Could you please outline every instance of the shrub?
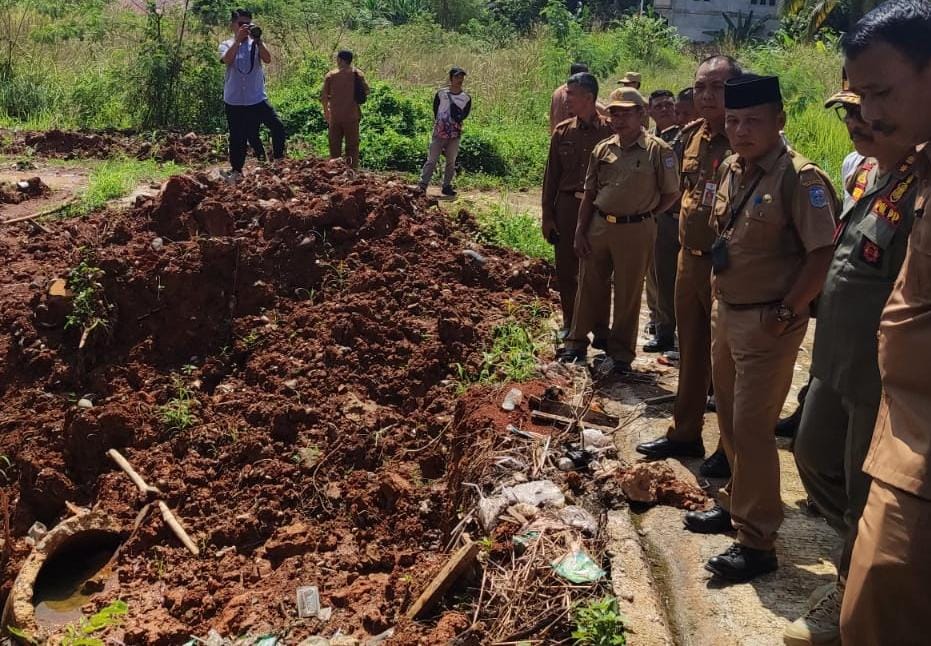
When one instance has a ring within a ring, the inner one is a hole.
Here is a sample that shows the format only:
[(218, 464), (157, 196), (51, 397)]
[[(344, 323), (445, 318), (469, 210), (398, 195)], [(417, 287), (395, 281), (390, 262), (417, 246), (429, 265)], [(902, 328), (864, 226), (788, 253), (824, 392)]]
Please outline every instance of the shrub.
[(369, 169), (380, 170), (395, 170), (409, 172), (415, 172), (419, 171), (426, 157), (427, 147), (416, 139), (402, 135), (391, 129), (385, 130), (362, 130), (360, 156), (362, 165)]

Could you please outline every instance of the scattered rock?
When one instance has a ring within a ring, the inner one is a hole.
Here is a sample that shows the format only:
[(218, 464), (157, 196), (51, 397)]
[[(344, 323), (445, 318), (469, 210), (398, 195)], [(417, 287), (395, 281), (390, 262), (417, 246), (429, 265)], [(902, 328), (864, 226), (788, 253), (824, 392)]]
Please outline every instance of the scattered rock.
[(634, 465), (629, 469), (620, 473), (619, 478), (622, 490), (628, 499), (636, 502), (665, 504), (684, 509), (693, 510), (705, 508), (709, 502), (709, 498), (702, 489), (677, 478), (674, 470), (665, 460), (655, 462), (641, 462)]

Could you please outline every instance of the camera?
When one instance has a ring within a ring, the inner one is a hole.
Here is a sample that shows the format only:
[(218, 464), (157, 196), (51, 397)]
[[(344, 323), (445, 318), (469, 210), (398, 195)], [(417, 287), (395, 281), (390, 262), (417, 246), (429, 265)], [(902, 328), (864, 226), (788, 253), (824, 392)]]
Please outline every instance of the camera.
[(259, 26), (252, 23), (249, 27), (250, 36), (253, 40), (257, 40), (261, 38), (262, 34), (262, 28)]

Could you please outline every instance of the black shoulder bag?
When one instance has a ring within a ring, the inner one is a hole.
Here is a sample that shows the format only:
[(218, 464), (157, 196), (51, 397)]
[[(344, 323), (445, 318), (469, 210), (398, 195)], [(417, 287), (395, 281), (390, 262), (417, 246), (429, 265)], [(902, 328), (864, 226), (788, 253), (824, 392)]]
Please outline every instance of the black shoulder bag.
[[(730, 205), (730, 217), (724, 228), (720, 233), (712, 245), (711, 250), (711, 260), (713, 273), (716, 275), (721, 273), (729, 267), (728, 234), (734, 226), (741, 211), (761, 180), (765, 173), (761, 172), (756, 178), (737, 206)], [(733, 184), (733, 175), (730, 182)]]
[(364, 104), (367, 100), (367, 92), (362, 80), (358, 73), (354, 71), (354, 101), (359, 105)]

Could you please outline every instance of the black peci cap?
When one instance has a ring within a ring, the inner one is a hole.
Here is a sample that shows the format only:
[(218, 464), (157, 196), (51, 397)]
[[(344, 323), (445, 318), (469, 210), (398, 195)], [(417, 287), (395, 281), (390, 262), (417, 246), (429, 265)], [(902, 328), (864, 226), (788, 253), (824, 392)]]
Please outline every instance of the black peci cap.
[(761, 76), (754, 74), (744, 74), (725, 82), (725, 109), (739, 109), (774, 103), (782, 104), (782, 99), (778, 76)]
[(454, 67), (450, 69), (449, 74), (450, 77), (456, 76), (460, 75), (465, 76), (466, 74), (465, 70), (460, 67)]

